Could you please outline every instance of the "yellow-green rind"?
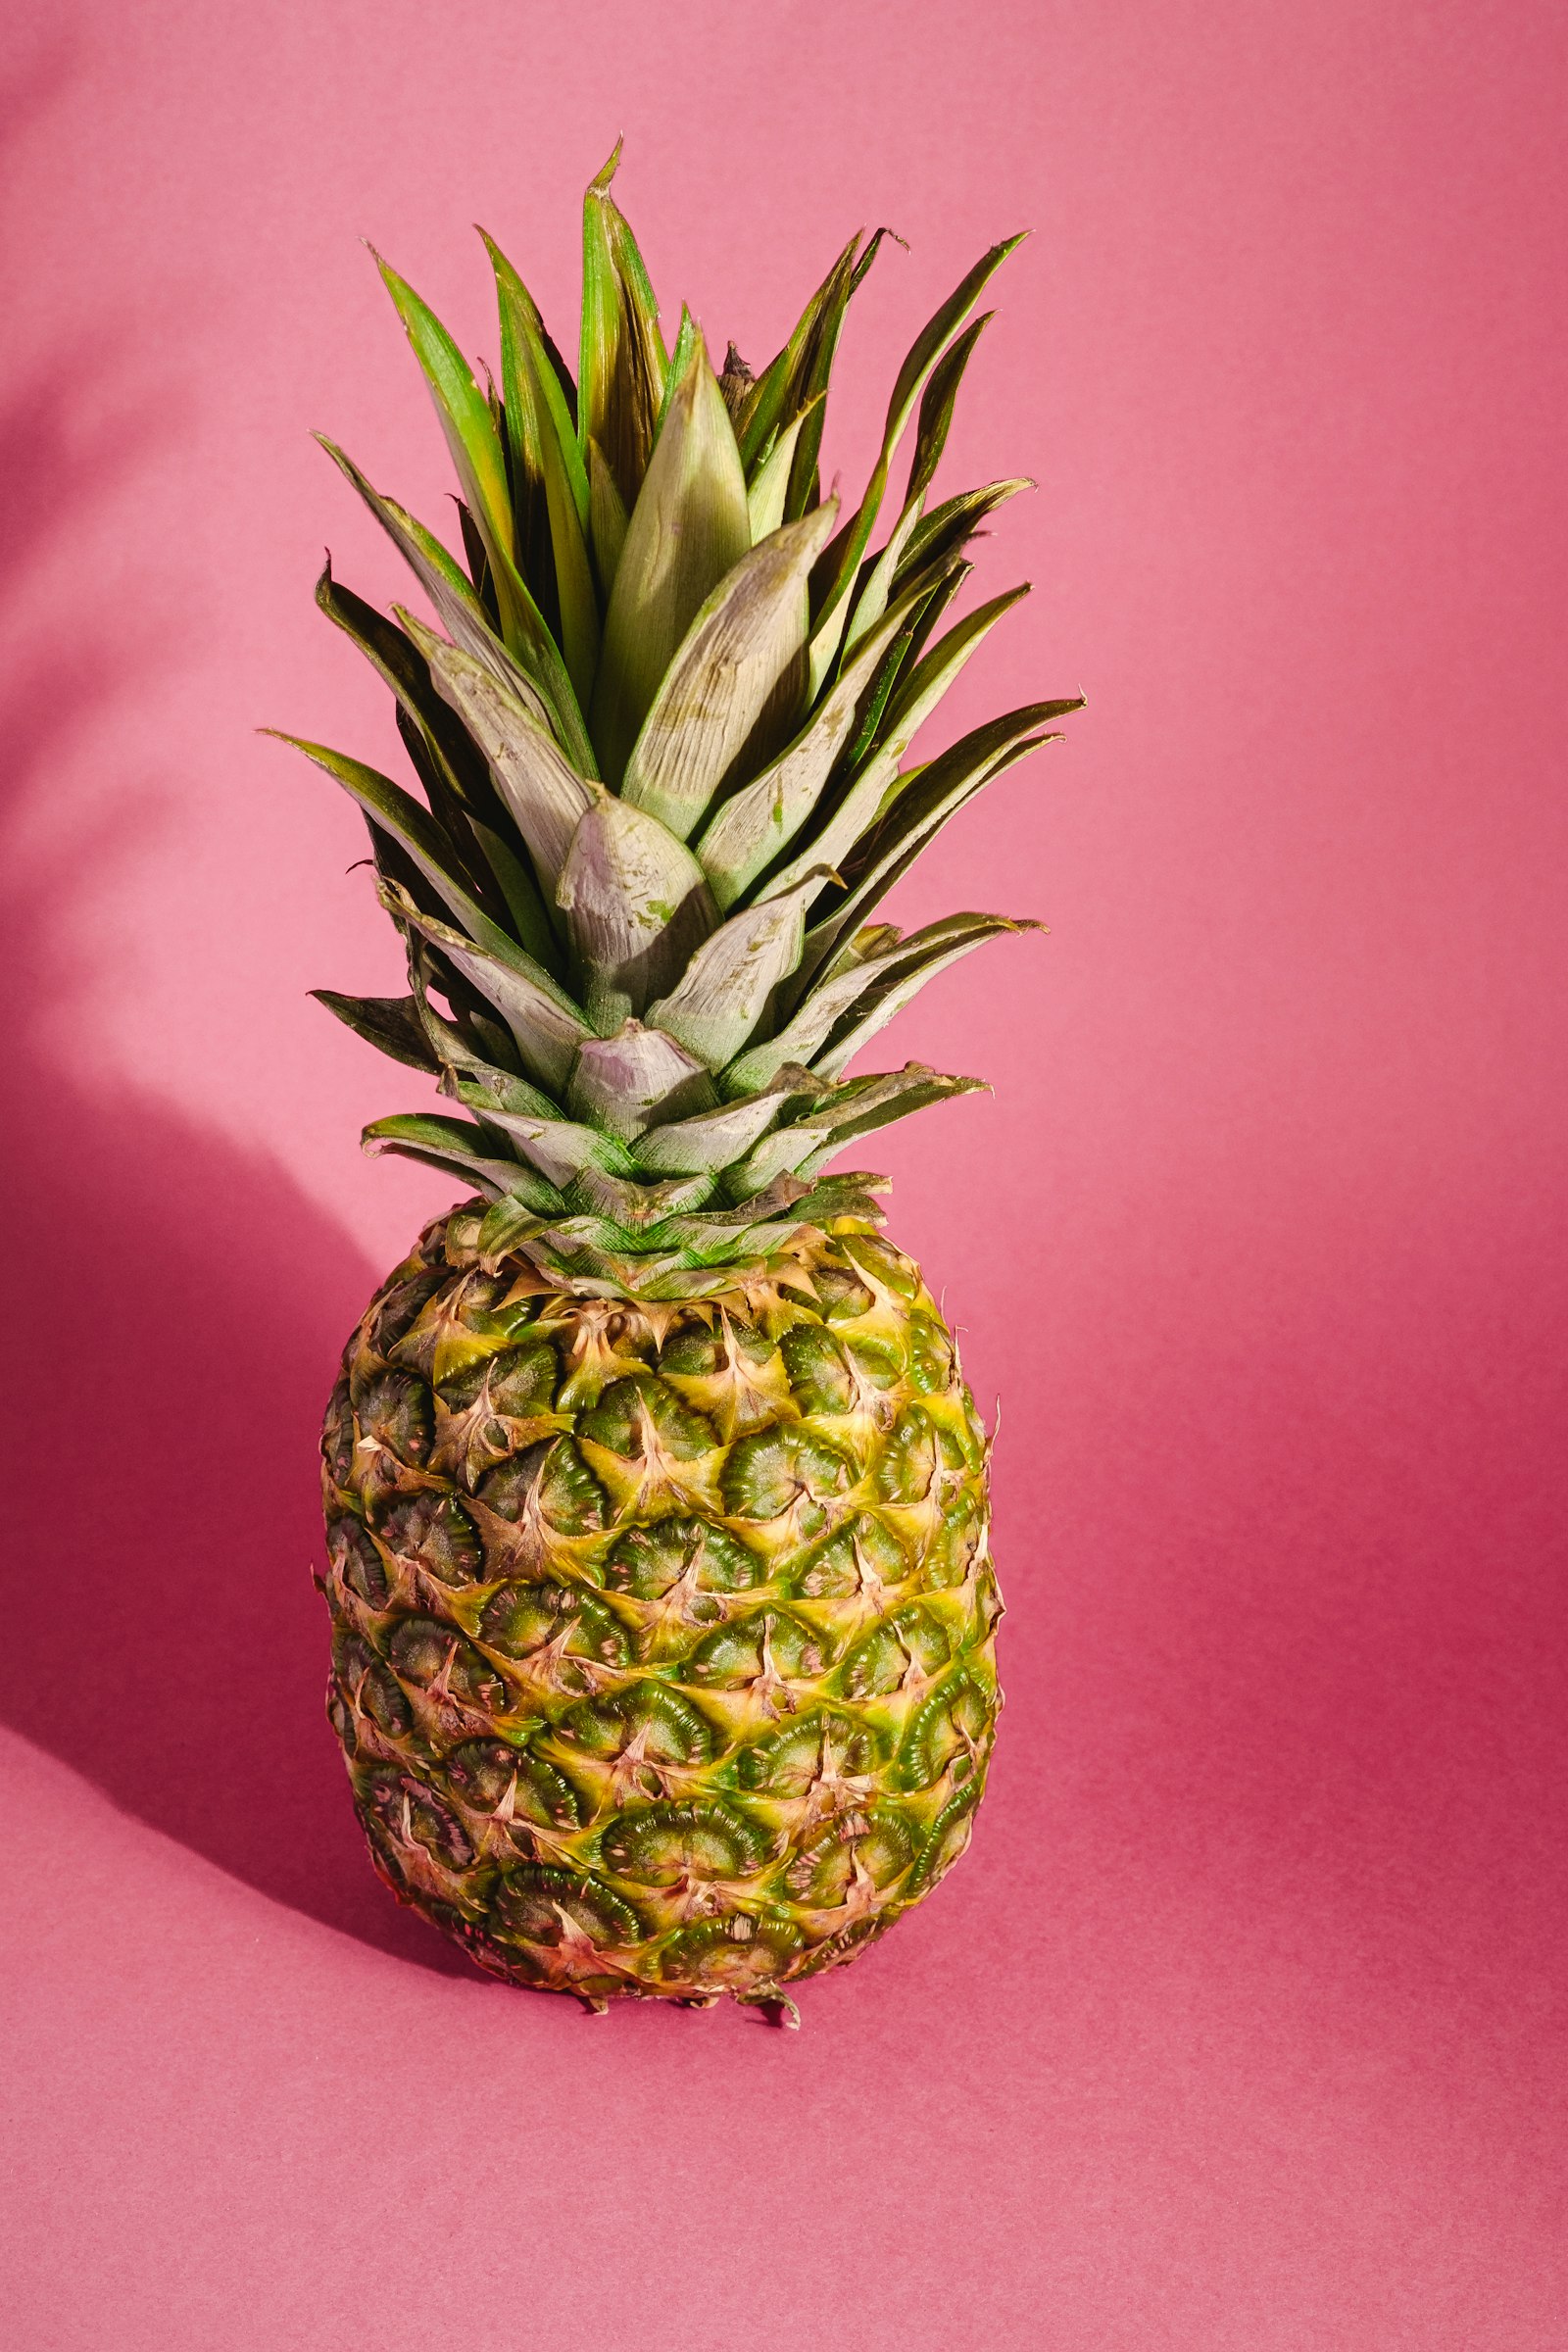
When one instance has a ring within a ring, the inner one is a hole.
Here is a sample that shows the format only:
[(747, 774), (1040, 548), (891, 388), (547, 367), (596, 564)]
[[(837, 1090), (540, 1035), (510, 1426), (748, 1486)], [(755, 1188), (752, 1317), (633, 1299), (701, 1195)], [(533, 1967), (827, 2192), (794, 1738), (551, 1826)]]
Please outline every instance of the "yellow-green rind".
[(913, 1263), (857, 1220), (800, 1234), (786, 1258), (718, 1297), (667, 1304), (567, 1295), (520, 1256), (486, 1271), (475, 1249), (479, 1213), (471, 1203), (435, 1222), (376, 1295), (349, 1343), (322, 1435), (334, 1660), (328, 1702), (376, 1866), (391, 1887), (496, 1976), (600, 2003), (612, 1997), (773, 1999), (795, 1981), (849, 1959), (932, 1887), (965, 1846), (996, 1731), (998, 1592), (988, 1551), (988, 1445), (940, 1313)]

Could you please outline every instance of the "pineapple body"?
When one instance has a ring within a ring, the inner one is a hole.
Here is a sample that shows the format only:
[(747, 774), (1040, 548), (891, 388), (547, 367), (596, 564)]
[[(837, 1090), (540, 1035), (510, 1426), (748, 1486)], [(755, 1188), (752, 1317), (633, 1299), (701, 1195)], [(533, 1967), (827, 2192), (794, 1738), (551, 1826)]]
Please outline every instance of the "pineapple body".
[(966, 1845), (1000, 1706), (993, 1648), (1001, 1605), (988, 1552), (988, 1445), (943, 1320), (913, 1262), (860, 1224), (803, 1230), (781, 1263), (707, 1298), (663, 1304), (555, 1289), (527, 1257), (479, 1256), (482, 1202), (436, 1221), (377, 1293), (349, 1343), (322, 1435), (334, 1655), (327, 1701), (375, 1864), (390, 1886), (499, 1978), (602, 2003), (616, 1996), (780, 1998), (789, 1983), (848, 1959), (931, 1888)]

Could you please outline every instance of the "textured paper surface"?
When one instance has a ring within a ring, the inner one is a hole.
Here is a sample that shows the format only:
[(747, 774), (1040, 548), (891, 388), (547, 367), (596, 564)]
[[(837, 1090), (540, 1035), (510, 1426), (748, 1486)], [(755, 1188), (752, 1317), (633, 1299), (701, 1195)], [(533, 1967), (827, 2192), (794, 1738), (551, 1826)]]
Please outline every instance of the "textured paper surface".
[[(5, 51), (5, 1666), (0, 1674), (0, 2331), (19, 2352), (1552, 2352), (1564, 2344), (1561, 12), (1477, 7), (24, 4)], [(906, 342), (976, 253), (1029, 223), (959, 412), (946, 479), (1028, 471), (984, 552), (988, 594), (1024, 575), (1035, 596), (966, 674), (952, 720), (1084, 686), (1091, 706), (1063, 746), (1008, 778), (903, 890), (911, 920), (973, 906), (1045, 916), (939, 983), (896, 1034), (899, 1048), (998, 1083), (879, 1142), (895, 1231), (944, 1288), (985, 1407), (1003, 1394), (998, 1555), (1010, 1609), (995, 1781), (969, 1859), (885, 1946), (808, 1991), (800, 2036), (731, 2011), (588, 2021), (475, 1979), (368, 1872), (322, 1718), (315, 1422), (343, 1333), (439, 1182), (359, 1160), (362, 1121), (419, 1095), (304, 999), (397, 983), (355, 816), (263, 721), (396, 763), (386, 697), (311, 603), (322, 542), (360, 591), (402, 594), (396, 563), (306, 434), (332, 430), (379, 483), (441, 523), (445, 452), (379, 284), (368, 234), (477, 349), (486, 334), (481, 219), (526, 270), (560, 334), (575, 295), (575, 204), (617, 131), (625, 197), (669, 316), (734, 336), (755, 365), (851, 228), (889, 222), (847, 343), (828, 450), (854, 485)]]

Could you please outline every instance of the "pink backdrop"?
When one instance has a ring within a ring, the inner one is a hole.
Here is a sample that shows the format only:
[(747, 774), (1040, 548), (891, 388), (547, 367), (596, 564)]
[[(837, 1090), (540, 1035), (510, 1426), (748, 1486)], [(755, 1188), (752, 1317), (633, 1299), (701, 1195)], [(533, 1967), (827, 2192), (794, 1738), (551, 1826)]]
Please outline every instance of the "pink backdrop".
[[(272, 2352), (352, 2345), (582, 2352), (1554, 2352), (1568, 2340), (1563, 2126), (1562, 1126), (1563, 108), (1566, 19), (1546, 4), (1088, 0), (1088, 5), (329, 0), (24, 4), (0, 73), (3, 315), (7, 1424), (1, 2300), (18, 2352)], [(922, 1000), (899, 1046), (1000, 1082), (886, 1140), (899, 1234), (946, 1290), (981, 1399), (1005, 1398), (998, 1495), (1010, 1705), (971, 1858), (873, 1957), (808, 1992), (798, 2037), (737, 2012), (580, 2014), (475, 1979), (371, 1880), (323, 1721), (313, 1442), (336, 1348), (370, 1284), (447, 1189), (357, 1154), (358, 1125), (418, 1093), (304, 1000), (307, 987), (397, 984), (350, 808), (258, 721), (396, 758), (384, 698), (310, 603), (322, 541), (366, 593), (390, 596), (396, 569), (306, 432), (324, 425), (418, 512), (440, 510), (446, 460), (360, 233), (370, 234), (476, 347), (485, 331), (480, 218), (568, 316), (580, 187), (624, 127), (624, 193), (663, 297), (764, 357), (848, 230), (898, 227), (853, 321), (830, 451), (858, 476), (903, 345), (985, 242), (1032, 223), (967, 387), (948, 478), (1036, 473), (990, 542), (991, 589), (1028, 574), (1037, 594), (968, 677), (956, 716), (1086, 686), (1072, 739), (996, 789), (903, 895), (906, 918), (977, 904), (1045, 914), (1053, 936), (992, 947)]]

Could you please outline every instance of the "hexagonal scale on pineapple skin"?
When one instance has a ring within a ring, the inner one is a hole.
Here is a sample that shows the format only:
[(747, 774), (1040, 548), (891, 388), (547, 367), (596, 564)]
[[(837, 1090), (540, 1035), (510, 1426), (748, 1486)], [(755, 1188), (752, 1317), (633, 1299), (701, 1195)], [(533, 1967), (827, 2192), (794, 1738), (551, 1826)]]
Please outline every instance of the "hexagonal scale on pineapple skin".
[(767, 1562), (728, 1530), (691, 1515), (631, 1528), (619, 1538), (604, 1563), (605, 1584), (622, 1617), (633, 1622), (638, 1661), (673, 1671), (707, 1634), (744, 1606), (744, 1595), (767, 1579)]

